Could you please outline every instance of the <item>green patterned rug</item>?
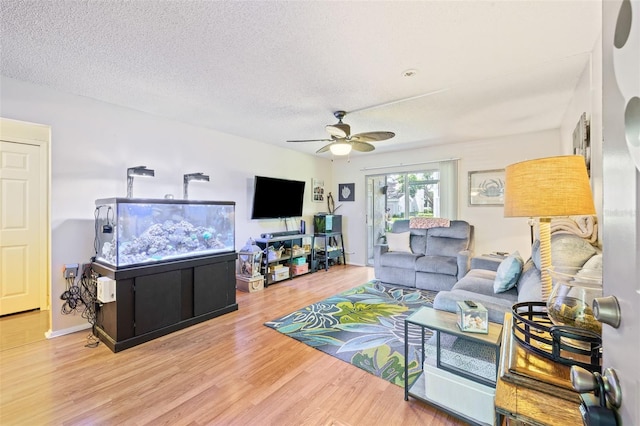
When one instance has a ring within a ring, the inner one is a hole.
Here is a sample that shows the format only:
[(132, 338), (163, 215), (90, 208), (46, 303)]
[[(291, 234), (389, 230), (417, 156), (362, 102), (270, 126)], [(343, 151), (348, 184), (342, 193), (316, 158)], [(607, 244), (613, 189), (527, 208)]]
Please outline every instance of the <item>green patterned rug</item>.
[[(399, 386), (404, 386), (404, 319), (423, 306), (431, 306), (437, 292), (381, 284), (375, 280), (303, 308), (277, 319), (265, 323), (265, 325), (301, 342), (340, 359)], [(422, 367), (419, 363), (421, 343), (421, 335), (418, 328), (413, 327), (409, 329), (409, 384), (413, 384), (417, 376), (421, 373)], [(431, 335), (427, 332), (426, 339)]]

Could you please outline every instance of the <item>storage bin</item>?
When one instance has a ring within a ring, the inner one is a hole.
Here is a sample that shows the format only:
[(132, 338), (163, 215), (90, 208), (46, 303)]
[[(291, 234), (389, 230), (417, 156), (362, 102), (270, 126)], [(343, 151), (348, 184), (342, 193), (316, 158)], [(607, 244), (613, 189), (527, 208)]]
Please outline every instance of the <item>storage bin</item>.
[(491, 425), (494, 422), (495, 410), (494, 400), (495, 396), (495, 389), (490, 387), (467, 379), (424, 363), (423, 368), (424, 375), (421, 379), (425, 381), (425, 395), (428, 399), (448, 408), (456, 411), (466, 416), (475, 420), (479, 423)]
[(307, 262), (302, 265), (292, 265), (291, 268), (291, 274), (294, 275), (298, 275), (306, 273), (309, 271)]
[(283, 280), (289, 278), (289, 269), (285, 267), (284, 269), (278, 271), (271, 274), (271, 281), (275, 281), (274, 282)]
[(288, 268), (282, 264), (274, 264), (269, 266), (269, 272), (272, 273), (272, 274), (282, 270), (286, 270)]
[(261, 274), (260, 276), (252, 277), (240, 276), (236, 276), (236, 289), (246, 292), (254, 292), (259, 291), (264, 289), (264, 278)]
[(299, 257), (291, 260), (291, 263), (298, 266), (303, 265), (306, 263), (306, 258), (304, 257)]

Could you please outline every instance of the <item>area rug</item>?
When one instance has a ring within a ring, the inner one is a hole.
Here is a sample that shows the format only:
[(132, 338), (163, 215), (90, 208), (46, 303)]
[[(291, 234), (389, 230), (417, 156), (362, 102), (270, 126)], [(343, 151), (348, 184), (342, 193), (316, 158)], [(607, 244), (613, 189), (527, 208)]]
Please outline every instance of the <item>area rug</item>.
[[(301, 342), (340, 359), (399, 386), (404, 386), (405, 381), (404, 372), (405, 359), (404, 352), (404, 319), (423, 306), (432, 306), (433, 300), (437, 292), (383, 284), (377, 281), (372, 281), (365, 284), (305, 307), (282, 317), (265, 323), (265, 325)], [(413, 383), (422, 370), (420, 363), (421, 333), (417, 327), (410, 327), (408, 339), (410, 348), (408, 357), (409, 377), (409, 385)], [(428, 330), (425, 339), (432, 335)]]

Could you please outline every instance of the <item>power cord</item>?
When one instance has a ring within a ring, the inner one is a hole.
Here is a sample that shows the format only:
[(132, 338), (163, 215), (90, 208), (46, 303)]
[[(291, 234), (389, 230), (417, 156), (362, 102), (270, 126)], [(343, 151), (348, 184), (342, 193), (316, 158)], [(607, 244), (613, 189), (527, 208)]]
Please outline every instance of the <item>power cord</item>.
[(78, 313), (90, 323), (92, 327), (92, 332), (87, 338), (87, 343), (84, 347), (97, 347), (100, 341), (95, 336), (95, 329), (97, 321), (97, 313), (96, 309), (97, 295), (97, 287), (93, 271), (90, 265), (86, 265), (79, 279), (79, 286), (76, 282), (75, 277), (66, 278), (66, 289), (60, 297), (64, 302), (61, 309), (62, 314), (69, 315), (67, 314)]

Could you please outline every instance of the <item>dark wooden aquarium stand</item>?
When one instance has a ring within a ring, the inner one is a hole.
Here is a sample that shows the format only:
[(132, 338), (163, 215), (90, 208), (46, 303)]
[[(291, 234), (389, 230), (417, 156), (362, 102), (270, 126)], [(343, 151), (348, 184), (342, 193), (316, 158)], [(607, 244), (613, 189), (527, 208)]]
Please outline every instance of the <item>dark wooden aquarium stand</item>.
[(116, 301), (107, 303), (97, 303), (97, 319), (95, 332), (102, 342), (114, 352), (118, 352), (215, 317), (237, 310), (235, 283), (235, 265), (237, 256), (235, 252), (190, 259), (180, 260), (158, 264), (130, 267), (123, 269), (114, 269), (96, 262), (92, 264), (93, 271), (116, 281)]

